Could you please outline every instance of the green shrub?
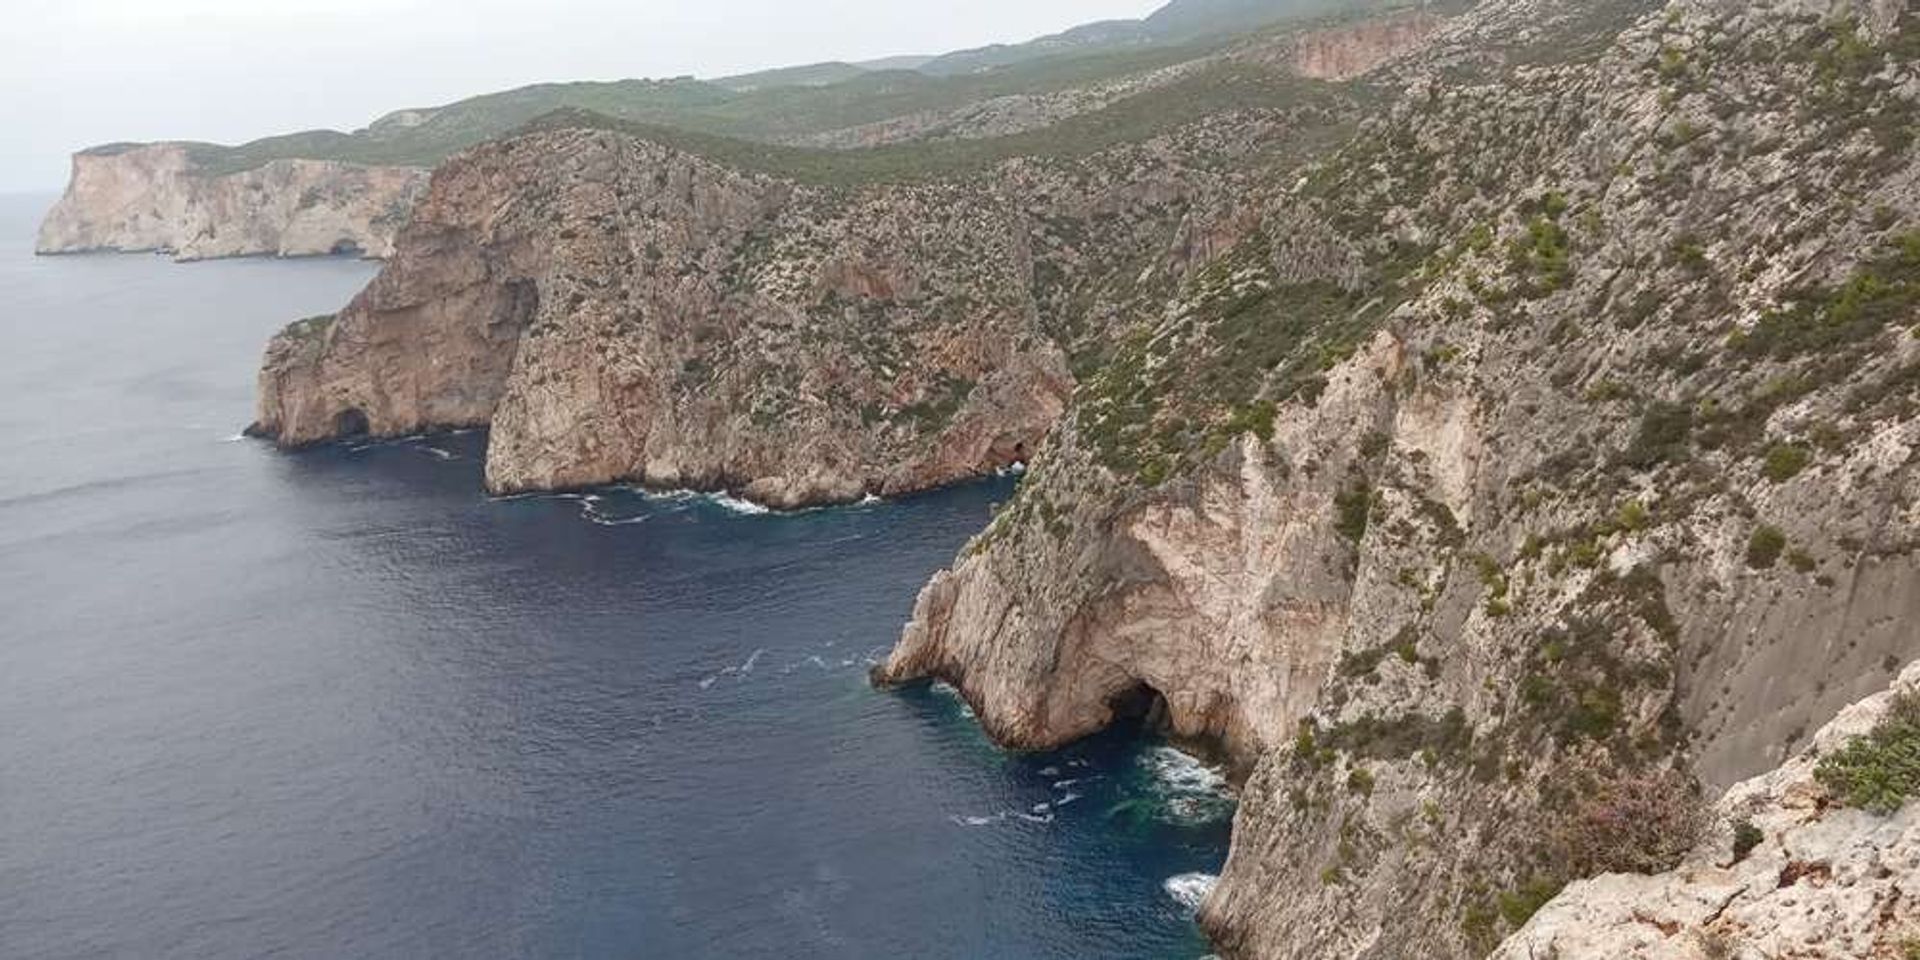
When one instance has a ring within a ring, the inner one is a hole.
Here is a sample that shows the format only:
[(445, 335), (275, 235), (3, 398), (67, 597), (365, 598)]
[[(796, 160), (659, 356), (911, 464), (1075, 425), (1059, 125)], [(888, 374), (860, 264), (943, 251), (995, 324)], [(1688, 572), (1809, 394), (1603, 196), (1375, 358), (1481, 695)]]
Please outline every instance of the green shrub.
[(1733, 862), (1737, 864), (1744, 861), (1764, 840), (1764, 834), (1748, 819), (1742, 819), (1734, 824), (1733, 845)]
[(306, 318), (290, 324), (282, 331), (282, 336), (292, 339), (303, 340), (310, 340), (322, 338), (336, 321), (336, 314), (325, 314)]
[(1621, 507), (1615, 519), (1615, 524), (1620, 530), (1630, 532), (1639, 532), (1647, 529), (1651, 522), (1650, 512), (1643, 502), (1635, 500), (1628, 502)]
[(1555, 827), (1553, 842), (1557, 855), (1573, 876), (1586, 877), (1607, 873), (1655, 874), (1671, 869), (1695, 846), (1707, 822), (1705, 807), (1694, 784), (1677, 772), (1624, 775), (1592, 786), (1567, 819)]
[(1365, 796), (1371, 796), (1375, 786), (1375, 779), (1372, 773), (1363, 767), (1356, 767), (1350, 773), (1347, 784), (1350, 791)]
[(1783, 483), (1802, 472), (1811, 462), (1811, 452), (1803, 446), (1792, 444), (1778, 444), (1769, 449), (1766, 455), (1763, 467), (1763, 473), (1772, 483)]
[(1368, 529), (1374, 501), (1373, 491), (1366, 482), (1360, 481), (1338, 494), (1335, 499), (1336, 519), (1336, 528), (1342, 536), (1357, 545), (1363, 540)]
[(1748, 543), (1746, 554), (1746, 562), (1749, 567), (1755, 569), (1771, 569), (1777, 564), (1787, 545), (1786, 535), (1779, 528), (1769, 525), (1762, 525), (1753, 532)]
[(1885, 718), (1867, 735), (1855, 738), (1838, 751), (1823, 758), (1816, 769), (1816, 778), (1844, 805), (1882, 814), (1894, 813), (1920, 789), (1920, 695), (1903, 694), (1895, 698)]
[(1521, 928), (1536, 913), (1563, 890), (1566, 883), (1546, 876), (1537, 876), (1530, 879), (1515, 890), (1501, 893), (1498, 898), (1498, 907), (1501, 915), (1513, 929)]
[(1644, 411), (1634, 439), (1620, 457), (1621, 464), (1638, 469), (1649, 469), (1662, 463), (1683, 459), (1687, 456), (1694, 425), (1694, 409), (1686, 403), (1654, 402)]

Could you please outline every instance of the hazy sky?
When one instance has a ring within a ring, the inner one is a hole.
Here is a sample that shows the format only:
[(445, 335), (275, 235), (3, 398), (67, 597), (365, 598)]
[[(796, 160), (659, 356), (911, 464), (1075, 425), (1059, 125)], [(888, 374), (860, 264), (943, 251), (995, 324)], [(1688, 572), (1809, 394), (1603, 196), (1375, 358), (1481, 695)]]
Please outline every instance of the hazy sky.
[(905, 0), (327, 0), (5, 0), (7, 27), (0, 34), (0, 113), (7, 130), (0, 142), (0, 190), (54, 190), (64, 183), (72, 150), (114, 140), (192, 139), (231, 142), (317, 126), (353, 130), (392, 108), (430, 105), (538, 81), (726, 74), (806, 62), (936, 52), (1037, 36), (1090, 20), (1142, 16), (1161, 0), (973, 0), (946, 3)]

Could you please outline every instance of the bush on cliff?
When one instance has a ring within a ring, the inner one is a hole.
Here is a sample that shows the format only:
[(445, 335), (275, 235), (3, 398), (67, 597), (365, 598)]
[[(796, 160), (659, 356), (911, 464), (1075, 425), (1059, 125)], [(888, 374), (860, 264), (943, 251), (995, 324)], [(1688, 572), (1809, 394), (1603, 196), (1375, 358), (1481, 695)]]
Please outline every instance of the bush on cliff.
[(1626, 775), (1603, 782), (1585, 793), (1585, 797), (1556, 829), (1553, 844), (1558, 857), (1576, 878), (1609, 873), (1655, 874), (1673, 868), (1698, 841), (1707, 821), (1705, 806), (1694, 784), (1677, 772)]
[(1816, 769), (1816, 778), (1841, 804), (1883, 814), (1894, 813), (1920, 790), (1920, 696), (1905, 693), (1895, 699), (1886, 717), (1868, 734), (1850, 741), (1843, 749), (1822, 759)]

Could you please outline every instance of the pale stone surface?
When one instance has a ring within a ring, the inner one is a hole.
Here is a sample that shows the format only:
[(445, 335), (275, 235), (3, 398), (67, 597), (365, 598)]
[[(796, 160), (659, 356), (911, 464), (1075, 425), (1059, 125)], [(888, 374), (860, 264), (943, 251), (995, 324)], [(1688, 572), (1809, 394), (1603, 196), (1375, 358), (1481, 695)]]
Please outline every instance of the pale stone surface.
[(184, 260), (266, 255), (287, 257), (350, 253), (379, 258), (391, 255), (394, 238), (427, 180), (427, 171), (410, 168), (361, 166), (313, 160), (277, 160), (251, 170), (212, 177), (196, 171), (187, 145), (164, 143), (77, 153), (67, 191), (42, 223), (35, 250), (44, 254), (108, 251), (162, 251)]

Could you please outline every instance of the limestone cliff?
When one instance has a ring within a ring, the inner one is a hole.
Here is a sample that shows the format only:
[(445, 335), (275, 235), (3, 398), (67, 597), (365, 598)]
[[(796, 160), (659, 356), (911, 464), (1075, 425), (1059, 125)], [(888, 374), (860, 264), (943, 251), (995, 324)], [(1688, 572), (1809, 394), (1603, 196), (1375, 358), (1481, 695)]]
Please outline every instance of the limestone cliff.
[[(1015, 746), (1050, 747), (1102, 728), (1146, 693), (1162, 696), (1172, 734), (1219, 744), (1246, 777), (1230, 860), (1200, 917), (1227, 957), (1483, 956), (1561, 886), (1597, 872), (1670, 867), (1695, 839), (1683, 810), (1625, 818), (1607, 804), (1718, 787), (1776, 765), (1834, 710), (1885, 685), (1889, 669), (1920, 655), (1920, 406), (1920, 166), (1913, 135), (1920, 109), (1913, 15), (1896, 4), (1677, 2), (1644, 14), (1627, 5), (1484, 3), (1392, 69), (1402, 89), (1348, 147), (1201, 226), (1227, 252), (1182, 278), (1164, 305), (1115, 318), (1104, 364), (1086, 374), (1015, 500), (922, 595), (880, 682), (936, 676), (954, 683), (995, 736)], [(1570, 824), (1652, 824), (1576, 838)]]
[(1244, 149), (1201, 135), (1116, 150), (1103, 169), (1013, 161), (988, 175), (953, 181), (824, 185), (740, 169), (610, 130), (558, 129), (475, 149), (440, 168), (383, 274), (338, 316), (296, 324), (272, 343), (261, 378), (257, 432), (294, 447), (357, 432), (394, 435), (446, 427), (489, 426), (488, 485), (499, 492), (625, 482), (734, 491), (781, 508), (902, 493), (976, 477), (1028, 458), (1065, 408), (1073, 383), (1051, 305), (1063, 297), (1063, 278), (1141, 269), (1131, 250), (1170, 242), (1176, 209), (1231, 192), (1231, 177), (1192, 165), (1186, 155), (1227, 156)]
[(75, 155), (67, 191), (42, 223), (35, 250), (43, 254), (101, 251), (163, 251), (185, 260), (261, 255), (296, 256), (354, 253), (383, 258), (392, 252), (393, 240), (427, 177), (426, 171), (397, 167), (369, 167), (314, 160), (283, 159), (247, 171), (216, 175), (203, 172), (195, 162), (191, 144), (161, 144), (99, 148)]

